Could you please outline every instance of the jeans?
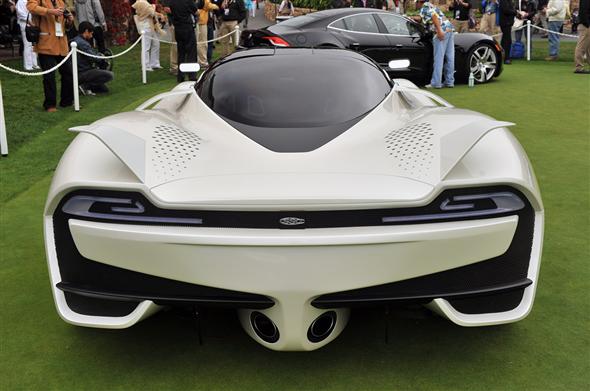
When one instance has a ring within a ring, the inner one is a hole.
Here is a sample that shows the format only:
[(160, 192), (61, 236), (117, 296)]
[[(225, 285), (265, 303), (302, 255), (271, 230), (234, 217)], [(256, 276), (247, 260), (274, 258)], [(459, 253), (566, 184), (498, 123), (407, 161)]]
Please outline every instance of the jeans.
[[(549, 56), (553, 57), (557, 57), (559, 53), (560, 38), (558, 34), (549, 33)], [(563, 21), (549, 21), (548, 24), (549, 30), (553, 32), (559, 32), (563, 24)]]
[(430, 83), (433, 87), (438, 88), (442, 87), (443, 63), (444, 65), (444, 70), (445, 86), (454, 86), (454, 57), (455, 53), (454, 48), (454, 32), (446, 32), (444, 40), (442, 41), (437, 38), (436, 33), (433, 39), (433, 60), (434, 60), (432, 77)]
[(79, 84), (83, 86), (84, 88), (92, 90), (94, 92), (98, 92), (109, 91), (104, 85), (112, 80), (114, 76), (113, 72), (107, 70), (97, 69), (91, 69), (84, 72), (79, 72)]

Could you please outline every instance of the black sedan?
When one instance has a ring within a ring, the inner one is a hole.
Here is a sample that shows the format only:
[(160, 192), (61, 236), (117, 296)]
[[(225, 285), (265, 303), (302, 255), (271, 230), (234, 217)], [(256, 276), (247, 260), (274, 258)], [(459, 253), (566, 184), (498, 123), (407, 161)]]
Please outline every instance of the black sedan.
[[(363, 8), (343, 8), (322, 11), (293, 18), (259, 30), (245, 30), (241, 36), (241, 46), (246, 47), (263, 46), (329, 48), (344, 48), (358, 51), (373, 59), (394, 78), (406, 78), (417, 84), (428, 84), (432, 69), (432, 44), (433, 34), (425, 29), (420, 23), (401, 15), (375, 9)], [(492, 37), (478, 33), (455, 34), (455, 77), (458, 82), (466, 82), (471, 71), (477, 83), (486, 83), (501, 73), (502, 49)], [(402, 69), (390, 69), (388, 65), (390, 60), (408, 59), (411, 65)]]

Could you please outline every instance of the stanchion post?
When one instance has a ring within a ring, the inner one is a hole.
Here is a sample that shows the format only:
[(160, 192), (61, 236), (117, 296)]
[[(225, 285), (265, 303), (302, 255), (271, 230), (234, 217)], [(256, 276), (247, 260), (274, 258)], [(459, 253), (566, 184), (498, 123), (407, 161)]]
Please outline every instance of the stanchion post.
[(73, 86), (74, 106), (74, 110), (77, 112), (80, 112), (79, 93), (78, 65), (77, 48), (77, 43), (72, 41), (70, 45), (72, 50), (72, 72)]
[(0, 152), (2, 156), (8, 156), (8, 150), (6, 130), (4, 111), (3, 105), (2, 88), (0, 81)]
[(141, 58), (142, 78), (142, 82), (143, 84), (147, 84), (147, 76), (145, 52), (146, 48), (146, 41), (145, 43), (146, 38), (145, 31), (141, 31)]
[(531, 21), (529, 20), (527, 20), (527, 33), (526, 31), (527, 37), (527, 61), (530, 61), (531, 57)]
[(236, 25), (235, 30), (234, 44), (236, 48), (239, 44), (240, 32), (239, 25)]

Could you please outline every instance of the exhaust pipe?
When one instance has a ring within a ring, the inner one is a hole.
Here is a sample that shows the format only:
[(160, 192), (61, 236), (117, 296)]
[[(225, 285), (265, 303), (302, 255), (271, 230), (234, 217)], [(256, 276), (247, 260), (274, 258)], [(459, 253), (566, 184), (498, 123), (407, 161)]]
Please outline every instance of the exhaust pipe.
[(264, 341), (268, 343), (273, 343), (277, 342), (280, 336), (279, 331), (277, 327), (272, 320), (265, 315), (257, 311), (251, 312), (250, 320), (251, 324), (256, 335)]
[(311, 324), (308, 330), (307, 336), (309, 341), (315, 343), (321, 342), (329, 336), (333, 330), (336, 324), (336, 311), (329, 311), (324, 313), (314, 320)]

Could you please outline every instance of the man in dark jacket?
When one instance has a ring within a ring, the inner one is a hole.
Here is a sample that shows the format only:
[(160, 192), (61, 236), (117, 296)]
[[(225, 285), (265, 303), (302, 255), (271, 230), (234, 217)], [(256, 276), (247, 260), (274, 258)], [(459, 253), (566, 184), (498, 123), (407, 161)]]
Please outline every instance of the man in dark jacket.
[(590, 30), (589, 26), (590, 14), (590, 0), (580, 0), (578, 34), (578, 40), (575, 51), (575, 68), (574, 73), (583, 74), (590, 74), (590, 70), (584, 69), (584, 54), (586, 57), (585, 63), (590, 64)]
[[(246, 17), (246, 9), (243, 0), (223, 0), (220, 7), (221, 25), (217, 36), (223, 36), (232, 32), (234, 32), (237, 25)], [(223, 48), (223, 54), (228, 55), (231, 51), (229, 46), (230, 38), (234, 41), (234, 46), (237, 46), (236, 37), (233, 34), (220, 40)]]
[[(198, 5), (192, 0), (169, 0), (169, 7), (171, 12), (177, 46), (178, 59), (177, 61), (179, 68), (182, 63), (197, 63), (197, 51), (195, 34), (196, 18), (198, 18)], [(177, 75), (177, 80), (179, 83), (185, 81), (185, 76), (179, 69)], [(196, 80), (196, 73), (189, 73), (188, 78), (192, 81)]]
[(499, 22), (502, 33), (501, 44), (504, 50), (505, 56), (504, 64), (511, 64), (510, 55), (510, 50), (512, 43), (511, 30), (514, 23), (514, 19), (516, 12), (511, 0), (499, 0)]
[[(95, 65), (101, 65), (101, 60), (82, 55), (78, 55), (78, 75), (81, 92), (85, 95), (93, 95), (96, 93), (105, 93), (109, 91), (105, 83), (112, 81), (114, 76), (113, 72), (103, 69), (96, 68)], [(92, 47), (90, 43), (93, 39), (93, 32), (95, 27), (92, 23), (85, 21), (80, 23), (78, 28), (79, 34), (72, 41), (77, 43), (77, 50), (94, 55), (100, 55), (100, 53)]]

